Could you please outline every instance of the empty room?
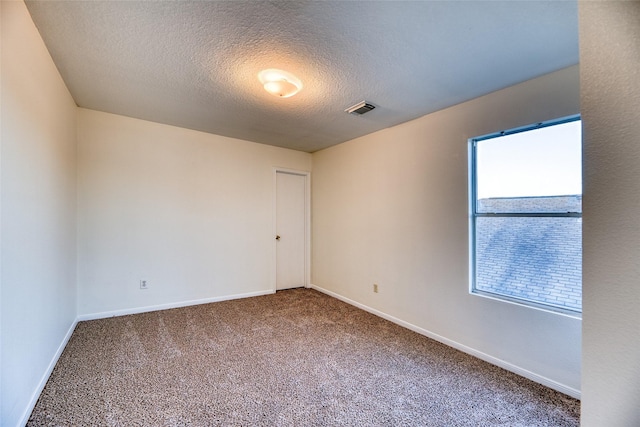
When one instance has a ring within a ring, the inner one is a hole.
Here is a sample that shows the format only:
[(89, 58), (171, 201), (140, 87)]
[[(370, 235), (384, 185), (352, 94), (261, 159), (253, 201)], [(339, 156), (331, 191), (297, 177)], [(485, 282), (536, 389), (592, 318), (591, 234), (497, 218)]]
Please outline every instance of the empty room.
[(640, 426), (640, 268), (640, 204), (640, 2), (523, 1), (63, 1), (1, 0), (0, 137), (0, 426), (82, 425), (439, 426)]

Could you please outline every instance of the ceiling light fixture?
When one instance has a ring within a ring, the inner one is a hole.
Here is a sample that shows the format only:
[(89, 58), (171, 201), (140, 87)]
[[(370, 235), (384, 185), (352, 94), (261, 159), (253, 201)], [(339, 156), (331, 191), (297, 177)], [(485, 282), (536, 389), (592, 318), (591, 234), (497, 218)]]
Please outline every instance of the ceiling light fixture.
[(301, 90), (303, 86), (300, 80), (292, 74), (282, 70), (276, 69), (267, 69), (260, 72), (258, 75), (259, 81), (263, 84), (266, 91), (275, 96), (286, 98), (293, 96)]

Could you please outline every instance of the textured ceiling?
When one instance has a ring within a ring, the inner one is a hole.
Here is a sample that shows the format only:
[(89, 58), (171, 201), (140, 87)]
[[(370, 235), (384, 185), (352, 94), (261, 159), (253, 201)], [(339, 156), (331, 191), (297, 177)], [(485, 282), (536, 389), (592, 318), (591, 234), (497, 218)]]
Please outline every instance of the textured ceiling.
[[(579, 62), (576, 1), (530, 1), (526, 2), (496, 1), (447, 2), (357, 1), (160, 1), (26, 1), (35, 23), (78, 106), (268, 144), (311, 152), (391, 126)], [(256, 74), (264, 68), (280, 68), (295, 74), (305, 86), (295, 97), (280, 100), (264, 91)], [(378, 107), (361, 117), (345, 114), (344, 109), (364, 99)]]

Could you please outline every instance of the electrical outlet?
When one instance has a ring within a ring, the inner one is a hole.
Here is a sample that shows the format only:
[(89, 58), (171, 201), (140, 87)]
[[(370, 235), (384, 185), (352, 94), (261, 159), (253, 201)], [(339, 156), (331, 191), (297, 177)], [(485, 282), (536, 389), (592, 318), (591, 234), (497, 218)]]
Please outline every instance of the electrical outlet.
[(149, 285), (147, 280), (140, 280), (140, 289), (148, 289), (148, 287)]
[(373, 291), (374, 293), (378, 293), (378, 284), (374, 283), (373, 286)]

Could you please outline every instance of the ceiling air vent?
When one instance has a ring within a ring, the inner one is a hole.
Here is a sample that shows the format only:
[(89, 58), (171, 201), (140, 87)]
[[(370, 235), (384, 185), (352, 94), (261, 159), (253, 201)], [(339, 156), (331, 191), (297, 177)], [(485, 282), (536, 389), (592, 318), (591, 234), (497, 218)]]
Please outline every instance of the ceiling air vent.
[(345, 110), (347, 112), (351, 114), (361, 115), (366, 113), (374, 109), (376, 107), (375, 106), (365, 101), (363, 101), (350, 107)]

